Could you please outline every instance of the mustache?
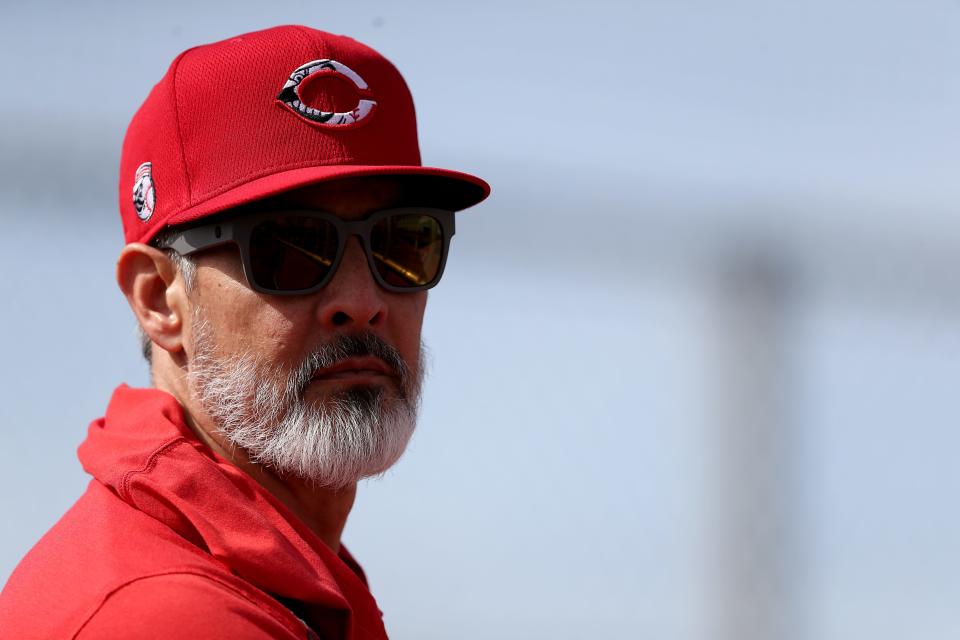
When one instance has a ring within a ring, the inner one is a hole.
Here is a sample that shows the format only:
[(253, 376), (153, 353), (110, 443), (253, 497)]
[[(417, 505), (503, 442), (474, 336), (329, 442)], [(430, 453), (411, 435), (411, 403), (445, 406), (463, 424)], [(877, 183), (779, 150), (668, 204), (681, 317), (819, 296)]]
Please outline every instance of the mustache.
[(400, 354), (399, 350), (372, 332), (365, 332), (356, 334), (341, 334), (314, 349), (291, 374), (291, 388), (298, 389), (301, 395), (318, 371), (331, 367), (347, 359), (357, 357), (375, 357), (384, 362), (399, 383), (401, 392), (406, 396), (412, 384), (412, 373), (409, 366)]

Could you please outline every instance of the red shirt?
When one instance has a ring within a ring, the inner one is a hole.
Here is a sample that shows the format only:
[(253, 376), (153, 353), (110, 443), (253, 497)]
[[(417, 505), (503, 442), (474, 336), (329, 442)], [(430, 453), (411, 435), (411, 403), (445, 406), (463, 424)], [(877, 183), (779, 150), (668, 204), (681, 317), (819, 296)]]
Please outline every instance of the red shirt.
[(345, 550), (338, 556), (284, 506), (246, 474), (213, 453), (187, 428), (180, 404), (166, 392), (122, 386), (115, 391), (105, 417), (92, 423), (78, 454), (84, 469), (94, 477), (84, 494), (18, 565), (0, 596), (0, 634), (4, 638), (80, 639), (167, 638), (217, 639), (311, 638), (363, 640), (386, 639), (381, 616), (360, 568)]

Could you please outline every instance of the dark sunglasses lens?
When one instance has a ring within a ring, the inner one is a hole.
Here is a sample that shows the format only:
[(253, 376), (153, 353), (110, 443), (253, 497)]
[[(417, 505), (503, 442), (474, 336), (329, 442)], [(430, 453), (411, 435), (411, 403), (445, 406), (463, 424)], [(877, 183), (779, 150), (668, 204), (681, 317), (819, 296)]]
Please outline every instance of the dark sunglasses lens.
[(320, 283), (328, 274), (336, 257), (337, 245), (337, 230), (328, 220), (295, 215), (279, 215), (256, 225), (251, 231), (249, 252), (253, 278), (257, 285), (265, 289), (277, 291), (296, 291), (310, 288)]
[(389, 216), (378, 221), (371, 230), (370, 242), (375, 266), (381, 278), (389, 285), (404, 288), (420, 287), (430, 284), (437, 278), (442, 261), (444, 244), (443, 229), (439, 221), (431, 215), (425, 214), (409, 213)]

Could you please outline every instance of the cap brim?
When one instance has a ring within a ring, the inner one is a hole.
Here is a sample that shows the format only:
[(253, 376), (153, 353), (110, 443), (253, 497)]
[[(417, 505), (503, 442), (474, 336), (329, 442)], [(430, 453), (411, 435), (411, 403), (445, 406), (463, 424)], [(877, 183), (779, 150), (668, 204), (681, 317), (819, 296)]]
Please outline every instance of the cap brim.
[(433, 206), (459, 211), (483, 201), (490, 194), (490, 187), (485, 181), (473, 175), (446, 169), (405, 165), (390, 166), (384, 165), (338, 165), (334, 166), (314, 166), (288, 170), (262, 177), (225, 191), (175, 214), (166, 220), (166, 224), (172, 226), (197, 220), (235, 207), (280, 194), (287, 191), (319, 183), (349, 178), (383, 176), (392, 176), (403, 178), (405, 195), (420, 205)]

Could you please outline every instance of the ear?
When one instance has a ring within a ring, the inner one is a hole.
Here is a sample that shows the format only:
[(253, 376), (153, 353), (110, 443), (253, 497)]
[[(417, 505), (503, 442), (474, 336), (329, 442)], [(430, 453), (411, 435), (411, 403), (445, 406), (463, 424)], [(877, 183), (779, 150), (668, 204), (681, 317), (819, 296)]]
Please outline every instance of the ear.
[(133, 243), (125, 246), (118, 259), (116, 273), (117, 281), (141, 327), (154, 344), (172, 354), (183, 349), (183, 325), (188, 306), (188, 302), (182, 277), (165, 252), (141, 243)]

